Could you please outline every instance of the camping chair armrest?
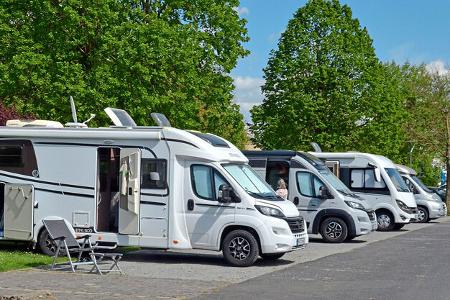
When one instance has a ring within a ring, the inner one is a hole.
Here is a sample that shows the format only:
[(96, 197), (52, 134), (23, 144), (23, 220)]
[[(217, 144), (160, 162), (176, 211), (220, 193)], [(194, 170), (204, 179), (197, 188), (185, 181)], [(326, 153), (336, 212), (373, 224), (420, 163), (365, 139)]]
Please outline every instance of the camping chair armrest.
[(93, 248), (96, 249), (101, 249), (110, 250), (115, 249), (117, 248), (117, 244), (113, 246), (103, 246), (95, 244), (94, 246), (93, 244)]
[(72, 248), (68, 250), (71, 252), (84, 252), (93, 251), (96, 249), (92, 247), (88, 247), (90, 248)]
[(96, 241), (94, 245), (91, 246), (95, 248), (96, 249), (102, 249), (109, 250), (116, 249), (118, 245), (116, 242), (110, 242)]

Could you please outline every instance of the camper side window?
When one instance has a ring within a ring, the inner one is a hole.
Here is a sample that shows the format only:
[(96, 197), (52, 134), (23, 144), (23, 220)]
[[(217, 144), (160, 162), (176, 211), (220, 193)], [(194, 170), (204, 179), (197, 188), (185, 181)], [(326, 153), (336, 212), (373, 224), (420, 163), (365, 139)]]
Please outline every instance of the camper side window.
[(34, 176), (34, 174), (38, 174), (37, 171), (38, 169), (35, 155), (33, 146), (31, 142), (27, 140), (2, 140), (0, 143), (0, 170), (31, 176)]
[(352, 169), (351, 172), (351, 180), (350, 187), (354, 189), (371, 189), (386, 190), (387, 188), (385, 183), (383, 179), (380, 180), (382, 181), (377, 181), (376, 182), (374, 169), (370, 168), (371, 169)]
[(196, 195), (200, 198), (207, 200), (216, 201), (220, 185), (224, 184), (229, 185), (229, 184), (221, 174), (217, 171), (211, 167), (204, 165), (192, 165), (191, 168), (191, 179), (193, 188)]
[(167, 161), (163, 159), (148, 159), (144, 158), (142, 161), (142, 177), (141, 188), (148, 189), (167, 189)]

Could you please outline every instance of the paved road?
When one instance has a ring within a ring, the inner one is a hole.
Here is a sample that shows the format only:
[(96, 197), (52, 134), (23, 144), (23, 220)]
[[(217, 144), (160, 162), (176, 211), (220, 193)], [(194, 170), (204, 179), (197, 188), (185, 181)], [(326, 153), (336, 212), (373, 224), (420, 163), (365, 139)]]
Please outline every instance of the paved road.
[[(220, 254), (196, 251), (172, 252), (153, 251), (145, 250), (127, 254), (121, 265), (127, 276), (114, 275), (100, 276), (92, 274), (73, 273), (35, 269), (0, 273), (0, 296), (44, 294), (48, 291), (59, 299), (97, 299), (140, 298), (144, 299), (169, 298), (191, 298), (204, 295), (208, 298), (227, 298), (248, 297), (273, 299), (284, 297), (288, 298), (349, 299), (400, 299), (398, 291), (406, 290), (409, 299), (419, 299), (416, 288), (436, 277), (436, 285), (441, 284), (450, 274), (447, 269), (449, 262), (444, 262), (445, 254), (449, 255), (450, 218), (445, 218), (434, 224), (408, 224), (403, 231), (382, 233), (376, 232), (344, 244), (325, 244), (315, 236), (307, 249), (290, 253), (277, 262), (266, 262), (260, 259), (254, 266), (247, 268), (235, 268), (225, 265)], [(429, 253), (437, 253), (436, 257), (429, 258)], [(394, 294), (382, 294), (386, 289)], [(426, 258), (415, 261), (422, 256)]]
[(203, 297), (207, 299), (332, 299), (450, 299), (450, 223), (442, 223), (402, 235), (342, 254), (332, 255), (319, 260), (297, 265), (234, 285), (229, 286), (215, 293)]

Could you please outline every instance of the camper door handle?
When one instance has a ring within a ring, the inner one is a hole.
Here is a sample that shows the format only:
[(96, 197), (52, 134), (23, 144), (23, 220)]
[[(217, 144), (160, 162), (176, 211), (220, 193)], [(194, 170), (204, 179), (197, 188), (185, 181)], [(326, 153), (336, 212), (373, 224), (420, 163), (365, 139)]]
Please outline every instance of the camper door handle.
[(190, 211), (194, 210), (194, 206), (195, 204), (193, 199), (189, 199), (187, 202), (187, 207), (189, 211)]
[(294, 197), (293, 203), (296, 205), (300, 204), (299, 203), (299, 198), (298, 197)]
[(128, 190), (128, 195), (131, 195), (129, 196), (133, 195), (133, 191), (132, 187), (129, 187)]

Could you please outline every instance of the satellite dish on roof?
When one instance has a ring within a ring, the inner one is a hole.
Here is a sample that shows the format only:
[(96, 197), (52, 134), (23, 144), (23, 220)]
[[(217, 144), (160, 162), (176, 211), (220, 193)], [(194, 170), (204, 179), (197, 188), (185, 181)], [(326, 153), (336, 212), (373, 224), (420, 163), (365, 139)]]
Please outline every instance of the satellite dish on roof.
[(137, 126), (135, 122), (131, 116), (124, 110), (115, 108), (108, 107), (104, 109), (104, 110), (115, 126), (126, 127), (135, 127)]
[(71, 109), (72, 116), (73, 122), (66, 123), (65, 125), (66, 127), (75, 128), (88, 128), (87, 123), (97, 116), (95, 114), (91, 114), (89, 119), (81, 123), (79, 123), (77, 117), (77, 113), (75, 103), (72, 96), (69, 96), (69, 98)]

